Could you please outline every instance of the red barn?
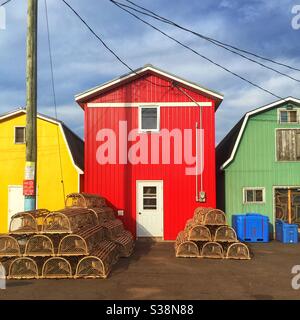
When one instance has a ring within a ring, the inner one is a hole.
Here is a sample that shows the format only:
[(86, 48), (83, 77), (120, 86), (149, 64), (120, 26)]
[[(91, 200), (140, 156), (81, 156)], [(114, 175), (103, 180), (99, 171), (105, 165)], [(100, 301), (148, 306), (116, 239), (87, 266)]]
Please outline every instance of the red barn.
[(187, 221), (192, 215), (195, 208), (200, 205), (215, 207), (216, 201), (215, 162), (215, 112), (223, 99), (222, 95), (150, 65), (147, 65), (132, 72), (76, 96), (76, 100), (85, 112), (85, 192), (102, 194), (116, 210), (126, 226), (130, 230), (138, 237), (158, 237), (168, 240), (174, 240)]

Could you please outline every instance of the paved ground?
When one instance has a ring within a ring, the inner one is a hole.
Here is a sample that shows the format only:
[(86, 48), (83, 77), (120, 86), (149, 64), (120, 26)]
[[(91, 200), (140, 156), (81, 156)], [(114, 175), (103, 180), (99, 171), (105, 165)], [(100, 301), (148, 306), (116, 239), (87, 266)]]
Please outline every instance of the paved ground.
[(179, 259), (174, 257), (173, 243), (168, 242), (158, 243), (152, 243), (138, 242), (134, 255), (129, 259), (122, 259), (115, 267), (109, 278), (105, 280), (46, 280), (8, 281), (7, 290), (0, 290), (0, 299), (146, 299), (300, 299), (300, 291), (293, 290), (291, 286), (291, 269), (293, 265), (300, 264), (300, 245), (286, 245), (275, 242), (267, 244), (249, 245), (255, 257), (250, 261), (217, 260), (197, 259)]

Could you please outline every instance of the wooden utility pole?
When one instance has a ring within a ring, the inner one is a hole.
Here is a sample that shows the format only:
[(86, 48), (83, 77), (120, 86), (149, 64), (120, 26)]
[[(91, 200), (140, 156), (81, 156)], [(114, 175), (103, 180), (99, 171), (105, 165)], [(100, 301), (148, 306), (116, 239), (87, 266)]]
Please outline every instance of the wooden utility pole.
[(25, 198), (24, 209), (27, 211), (36, 209), (36, 186), (37, 142), (37, 36), (38, 4), (38, 0), (28, 0), (27, 27), (27, 64), (26, 87), (27, 96), (26, 97), (26, 156), (25, 173), (23, 191)]

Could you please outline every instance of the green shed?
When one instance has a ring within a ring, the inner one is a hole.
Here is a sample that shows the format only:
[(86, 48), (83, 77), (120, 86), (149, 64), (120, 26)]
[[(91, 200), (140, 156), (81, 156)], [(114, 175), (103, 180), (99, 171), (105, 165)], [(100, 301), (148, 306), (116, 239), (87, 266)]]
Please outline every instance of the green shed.
[(269, 217), (271, 223), (274, 229), (276, 217), (289, 222), (300, 224), (300, 100), (290, 97), (256, 109), (247, 113), (243, 117), (217, 146), (217, 199), (218, 207), (226, 212), (230, 224), (232, 220), (232, 214), (260, 213)]

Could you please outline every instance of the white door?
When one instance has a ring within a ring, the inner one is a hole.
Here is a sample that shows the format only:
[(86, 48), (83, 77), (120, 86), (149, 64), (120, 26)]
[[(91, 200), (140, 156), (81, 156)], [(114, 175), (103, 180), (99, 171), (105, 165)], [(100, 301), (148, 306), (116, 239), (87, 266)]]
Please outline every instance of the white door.
[(163, 181), (137, 181), (137, 237), (163, 237)]
[(8, 189), (8, 226), (9, 226), (11, 218), (15, 213), (22, 212), (24, 211), (24, 202), (23, 187), (21, 186), (9, 186)]

